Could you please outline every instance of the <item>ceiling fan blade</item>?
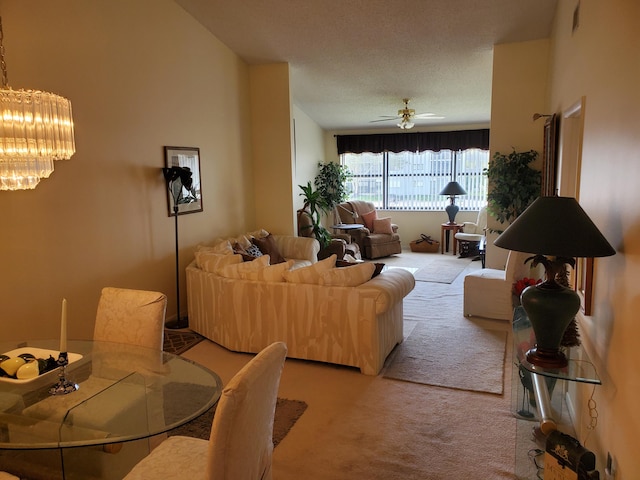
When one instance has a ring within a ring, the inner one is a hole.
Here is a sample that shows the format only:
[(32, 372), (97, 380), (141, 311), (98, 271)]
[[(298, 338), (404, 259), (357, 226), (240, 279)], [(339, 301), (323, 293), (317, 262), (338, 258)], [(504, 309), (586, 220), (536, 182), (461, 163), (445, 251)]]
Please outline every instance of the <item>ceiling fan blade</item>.
[(368, 123), (371, 123), (382, 122), (395, 121), (401, 119), (402, 117), (395, 116), (393, 117), (385, 118), (377, 120), (373, 120)]

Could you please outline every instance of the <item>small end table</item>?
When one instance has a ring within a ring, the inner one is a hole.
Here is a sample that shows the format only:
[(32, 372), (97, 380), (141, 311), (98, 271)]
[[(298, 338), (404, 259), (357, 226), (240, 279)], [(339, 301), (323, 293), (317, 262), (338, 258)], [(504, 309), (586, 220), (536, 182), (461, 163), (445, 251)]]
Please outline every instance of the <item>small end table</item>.
[(457, 255), (457, 242), (455, 239), (455, 234), (458, 232), (463, 230), (463, 225), (454, 223), (453, 224), (447, 223), (441, 223), (441, 254), (449, 251), (450, 231), (453, 231), (454, 238), (453, 239), (453, 255)]

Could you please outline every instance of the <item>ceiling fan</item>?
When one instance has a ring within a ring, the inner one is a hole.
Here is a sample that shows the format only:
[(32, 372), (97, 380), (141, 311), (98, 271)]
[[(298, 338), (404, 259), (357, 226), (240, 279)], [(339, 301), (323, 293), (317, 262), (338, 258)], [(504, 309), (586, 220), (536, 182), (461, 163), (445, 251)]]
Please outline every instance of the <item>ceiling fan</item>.
[(408, 108), (409, 98), (403, 99), (404, 104), (404, 108), (399, 110), (396, 116), (381, 116), (381, 120), (374, 120), (370, 123), (397, 120), (401, 121), (396, 125), (402, 129), (411, 129), (415, 125), (413, 121), (415, 119), (443, 119), (444, 117), (436, 115), (432, 113), (426, 113), (416, 114), (414, 109)]

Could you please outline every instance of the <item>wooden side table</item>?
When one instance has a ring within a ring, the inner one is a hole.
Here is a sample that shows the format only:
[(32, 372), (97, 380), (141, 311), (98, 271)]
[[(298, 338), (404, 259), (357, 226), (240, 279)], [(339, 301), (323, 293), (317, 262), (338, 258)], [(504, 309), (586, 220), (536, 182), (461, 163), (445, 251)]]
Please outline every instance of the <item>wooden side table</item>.
[(458, 232), (463, 230), (463, 225), (459, 224), (441, 223), (441, 254), (449, 251), (450, 232), (453, 231), (453, 255), (457, 255), (457, 242), (455, 239), (455, 234)]

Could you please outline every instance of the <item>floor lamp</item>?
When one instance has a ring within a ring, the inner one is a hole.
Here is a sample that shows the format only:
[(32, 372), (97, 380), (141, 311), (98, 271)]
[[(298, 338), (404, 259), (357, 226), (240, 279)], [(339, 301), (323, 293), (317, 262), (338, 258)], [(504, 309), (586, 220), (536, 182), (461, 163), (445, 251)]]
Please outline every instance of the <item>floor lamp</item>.
[(175, 224), (175, 259), (177, 315), (175, 320), (170, 321), (165, 324), (166, 328), (173, 329), (180, 329), (188, 327), (188, 317), (181, 317), (180, 310), (180, 278), (179, 255), (178, 221), (179, 203), (182, 196), (182, 190), (184, 186), (190, 191), (192, 183), (192, 173), (189, 169), (175, 166), (168, 168), (163, 168), (163, 173), (169, 193), (173, 200), (173, 208)]

